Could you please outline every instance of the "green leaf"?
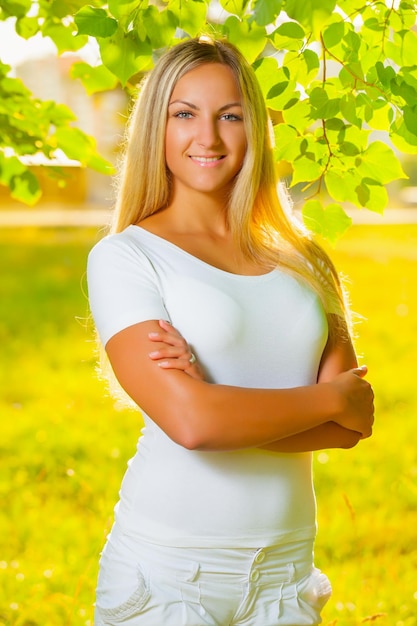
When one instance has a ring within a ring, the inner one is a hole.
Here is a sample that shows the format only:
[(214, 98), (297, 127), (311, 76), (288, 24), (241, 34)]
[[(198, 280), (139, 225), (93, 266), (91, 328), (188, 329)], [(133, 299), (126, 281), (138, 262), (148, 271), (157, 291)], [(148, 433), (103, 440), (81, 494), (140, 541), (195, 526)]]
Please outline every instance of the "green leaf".
[(256, 0), (253, 9), (253, 13), (255, 22), (260, 26), (266, 26), (272, 24), (281, 11), (282, 4), (282, 0)]
[(139, 8), (145, 9), (148, 3), (148, 2), (144, 0), (138, 5), (138, 0), (109, 0), (108, 4), (109, 12), (118, 22), (120, 28), (126, 32), (133, 27), (133, 22)]
[(356, 86), (357, 80), (348, 69), (344, 66), (343, 66), (339, 73), (339, 78), (340, 82), (344, 89), (356, 89)]
[(332, 203), (324, 207), (319, 200), (309, 200), (303, 207), (302, 211), (303, 219), (307, 227), (315, 233), (320, 235), (334, 245), (341, 236), (350, 228), (352, 221), (339, 204)]
[(267, 103), (267, 106), (273, 110), (282, 111), (288, 106), (289, 101), (299, 98), (299, 93), (296, 89), (296, 85), (295, 80), (290, 79), (290, 74), (288, 68), (278, 66), (276, 59), (270, 58), (263, 58), (261, 62), (256, 68), (255, 72)]
[(319, 30), (326, 21), (332, 14), (336, 5), (336, 0), (322, 0), (318, 3), (317, 0), (286, 0), (285, 9), (286, 12), (289, 17), (310, 29), (314, 31)]
[(384, 186), (373, 180), (364, 178), (358, 187), (355, 188), (359, 202), (361, 206), (377, 213), (382, 214), (388, 203), (388, 195)]
[(282, 68), (279, 68), (277, 60), (274, 58), (263, 57), (258, 65), (256, 66), (255, 73), (262, 90), (265, 99), (273, 86), (280, 80), (287, 78), (284, 74)]
[(308, 73), (318, 70), (320, 66), (320, 62), (317, 53), (307, 48), (303, 51), (302, 55), (301, 55), (305, 62), (307, 67)]
[(327, 104), (329, 100), (329, 98), (325, 89), (321, 87), (315, 87), (310, 93), (310, 102), (313, 107), (317, 109), (321, 108)]
[(415, 64), (415, 62), (417, 51), (417, 37), (414, 31), (410, 29), (392, 30), (392, 37), (385, 40), (385, 46), (384, 51), (386, 56), (392, 60), (397, 66), (411, 66)]
[(383, 106), (376, 108), (375, 109), (376, 103), (375, 101), (373, 102), (372, 117), (368, 121), (369, 126), (374, 129), (384, 131), (389, 127), (390, 121), (389, 116), (391, 109), (389, 105), (385, 102), (383, 102)]
[(327, 120), (325, 125), (326, 129), (326, 132), (330, 131), (343, 132), (345, 131), (346, 127), (345, 123), (339, 118), (331, 118)]
[(300, 156), (295, 159), (293, 163), (293, 175), (291, 183), (291, 187), (293, 187), (297, 184), (310, 182), (318, 180), (323, 173), (324, 169), (322, 165), (318, 163), (314, 160), (314, 156), (310, 153), (306, 153), (306, 156)]
[(283, 113), (282, 113), (284, 121), (289, 125), (295, 127), (301, 134), (311, 123), (311, 107), (308, 100), (301, 100), (289, 109), (283, 110)]
[(328, 95), (324, 89), (320, 88), (314, 88), (310, 95), (310, 102), (312, 106), (311, 116), (315, 119), (324, 119), (324, 120), (336, 117), (340, 111), (340, 98), (335, 98), (329, 99)]
[(58, 147), (65, 153), (68, 158), (79, 161), (82, 165), (91, 167), (98, 171), (106, 174), (110, 174), (114, 173), (114, 169), (112, 165), (98, 154), (96, 150), (96, 143), (94, 139), (87, 135), (77, 128), (73, 127), (57, 128), (55, 135)]
[(173, 12), (168, 9), (160, 11), (154, 6), (149, 6), (142, 14), (143, 23), (148, 37), (154, 49), (162, 48), (169, 45), (173, 38), (178, 24), (177, 18)]
[(286, 22), (277, 28), (274, 32), (284, 37), (296, 39), (303, 39), (305, 36), (305, 32), (301, 25), (295, 22)]
[(32, 93), (28, 90), (20, 79), (12, 78), (8, 76), (0, 80), (0, 92), (3, 97), (9, 95), (16, 96), (20, 96), (30, 98)]
[(15, 29), (18, 35), (25, 39), (29, 39), (37, 33), (40, 29), (37, 17), (29, 17), (25, 16), (17, 19), (16, 22)]
[(358, 148), (355, 144), (348, 142), (342, 142), (339, 147), (340, 152), (345, 155), (348, 156), (355, 156), (359, 154), (360, 152)]
[(344, 37), (344, 41), (345, 41), (348, 47), (348, 51), (347, 60), (351, 61), (357, 61), (357, 52), (360, 50), (361, 40), (358, 34), (352, 30), (348, 30)]
[(79, 62), (74, 64), (71, 69), (71, 77), (80, 79), (89, 95), (99, 92), (114, 89), (118, 83), (118, 78), (103, 65), (93, 67), (88, 64), (83, 62)]
[(289, 80), (285, 80), (272, 86), (267, 95), (267, 100), (271, 100), (281, 95), (287, 88), (289, 84)]
[(299, 143), (297, 131), (292, 127), (286, 124), (281, 123), (274, 126), (275, 148), (275, 156), (276, 160), (285, 160), (291, 163), (299, 154)]
[(402, 37), (401, 50), (401, 65), (408, 66), (414, 65), (416, 63), (417, 55), (417, 36), (414, 30), (406, 30), (401, 33)]
[(22, 175), (26, 170), (27, 172), (27, 167), (15, 156), (6, 157), (0, 149), (0, 182), (5, 185), (9, 185), (13, 177)]
[(339, 44), (343, 37), (345, 32), (345, 25), (343, 21), (339, 21), (329, 25), (329, 26), (324, 29), (323, 34), (323, 42), (326, 48), (329, 49)]
[(375, 64), (375, 68), (377, 72), (378, 79), (386, 89), (390, 88), (391, 81), (395, 78), (396, 74), (394, 70), (391, 66), (384, 67), (383, 63), (379, 61)]
[(382, 23), (375, 17), (371, 17), (373, 18), (366, 19), (364, 22), (364, 26), (368, 29), (373, 30), (377, 32), (384, 32), (386, 26)]
[(2, 2), (0, 3), (2, 11), (6, 14), (7, 17), (17, 17), (17, 18), (25, 16), (31, 8), (32, 0), (2, 0)]
[(248, 21), (240, 21), (236, 16), (231, 16), (226, 21), (224, 25), (229, 41), (238, 47), (247, 59), (249, 63), (253, 63), (264, 49), (267, 41), (265, 28), (257, 26), (254, 22), (250, 25)]
[(408, 177), (403, 170), (400, 162), (390, 147), (381, 141), (376, 141), (371, 143), (367, 149), (362, 154), (362, 161), (358, 168), (358, 173), (364, 178), (368, 178), (376, 181), (381, 184), (386, 184), (394, 180)]
[(360, 128), (362, 127), (362, 120), (358, 117), (357, 113), (356, 104), (356, 100), (353, 94), (349, 93), (340, 99), (340, 111), (346, 121)]
[(284, 111), (289, 109), (296, 105), (299, 101), (299, 92), (296, 92), (295, 97), (291, 98), (283, 105), (283, 109), (282, 110)]
[(75, 14), (74, 19), (78, 29), (78, 34), (83, 34), (95, 37), (111, 37), (116, 31), (118, 27), (118, 24), (116, 20), (108, 16), (107, 12), (103, 9), (90, 6), (85, 6)]
[(402, 68), (401, 74), (405, 83), (409, 85), (413, 89), (415, 94), (417, 93), (417, 66), (414, 66), (410, 67), (406, 67)]
[(280, 33), (278, 28), (272, 34), (270, 37), (275, 48), (280, 51), (280, 50), (293, 51), (300, 54), (304, 46), (304, 40), (303, 36), (297, 39), (295, 38), (286, 36)]
[(41, 107), (42, 111), (47, 118), (48, 122), (56, 126), (60, 126), (67, 125), (68, 123), (76, 120), (76, 117), (72, 110), (67, 106), (63, 104), (58, 104), (53, 101), (43, 101)]
[(205, 24), (207, 11), (207, 4), (202, 0), (169, 0), (168, 7), (167, 7), (175, 16), (178, 23), (178, 27), (187, 33), (191, 37), (197, 36), (202, 30)]
[(394, 146), (399, 150), (407, 154), (417, 154), (417, 137), (414, 133), (410, 133), (404, 123), (405, 122), (395, 123), (392, 127), (390, 134), (390, 138)]
[(391, 81), (391, 89), (392, 93), (401, 97), (406, 103), (412, 107), (416, 105), (417, 101), (416, 92), (415, 88), (410, 84), (405, 81), (401, 75), (397, 75), (395, 80)]
[(344, 169), (341, 167), (331, 167), (325, 174), (324, 179), (328, 193), (335, 200), (342, 202), (350, 202), (357, 206), (361, 206), (354, 188), (358, 187), (361, 183), (361, 179), (355, 170)]
[(38, 201), (42, 194), (38, 180), (34, 174), (27, 169), (21, 174), (12, 178), (10, 182), (10, 193), (11, 197), (32, 207)]
[(403, 110), (403, 117), (405, 125), (408, 131), (413, 134), (417, 135), (417, 106), (411, 107), (406, 105)]
[(3, 63), (2, 63), (0, 59), (0, 78), (7, 75), (11, 70), (11, 66)]
[(291, 67), (291, 76), (299, 85), (308, 86), (316, 76), (320, 66), (318, 55), (314, 52), (306, 48), (301, 54), (299, 51), (290, 51), (285, 54), (283, 61), (283, 66), (287, 67)]
[[(367, 149), (370, 132), (369, 130), (360, 129), (355, 126), (343, 125), (343, 127), (339, 132), (337, 138), (337, 143), (349, 142), (355, 145), (361, 152)], [(326, 122), (326, 130), (328, 127), (328, 122)]]
[[(220, 0), (221, 6), (229, 13), (231, 13), (243, 19), (246, 14), (247, 8), (249, 4), (249, 0)], [(267, 4), (271, 0), (266, 0)], [(279, 1), (281, 0), (276, 0)]]
[(83, 47), (87, 44), (88, 40), (87, 36), (83, 35), (79, 36), (75, 36), (74, 26), (71, 24), (66, 26), (61, 23), (57, 23), (48, 21), (42, 26), (42, 35), (50, 38), (56, 46), (59, 54), (68, 51), (76, 51)]
[[(60, 21), (67, 22), (69, 16), (73, 16), (81, 7), (85, 5), (85, 0), (39, 0), (39, 15), (42, 16), (43, 12), (55, 21)], [(96, 4), (104, 4), (99, 0), (92, 0)]]
[(124, 87), (128, 80), (134, 75), (139, 72), (149, 70), (152, 66), (152, 49), (150, 45), (140, 41), (135, 32), (125, 33), (120, 27), (112, 37), (100, 39), (99, 43), (102, 61), (105, 66), (119, 79)]
[(299, 101), (300, 93), (296, 88), (296, 84), (294, 80), (290, 80), (276, 85), (276, 91), (274, 96), (274, 88), (270, 91), (271, 95), (267, 100), (267, 106), (271, 109), (277, 111), (285, 111), (294, 107), (297, 103)]

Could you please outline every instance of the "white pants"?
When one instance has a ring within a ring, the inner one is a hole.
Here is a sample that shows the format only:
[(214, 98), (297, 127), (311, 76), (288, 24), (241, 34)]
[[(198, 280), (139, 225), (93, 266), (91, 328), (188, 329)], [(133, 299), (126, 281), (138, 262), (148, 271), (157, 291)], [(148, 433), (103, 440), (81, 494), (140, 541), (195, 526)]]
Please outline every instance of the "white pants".
[(129, 626), (314, 626), (321, 623), (320, 612), (331, 594), (331, 586), (326, 576), (313, 566), (312, 552), (313, 541), (303, 541), (258, 549), (176, 548), (144, 543), (125, 535), (114, 527), (101, 557), (96, 600), (95, 626), (115, 626), (122, 624)]

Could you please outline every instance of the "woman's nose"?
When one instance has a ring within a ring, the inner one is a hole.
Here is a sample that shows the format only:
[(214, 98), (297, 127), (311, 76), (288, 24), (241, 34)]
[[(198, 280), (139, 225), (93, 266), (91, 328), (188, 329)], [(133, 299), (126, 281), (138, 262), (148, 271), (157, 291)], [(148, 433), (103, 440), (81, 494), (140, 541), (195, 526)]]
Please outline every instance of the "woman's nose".
[(219, 131), (217, 124), (217, 120), (207, 120), (201, 120), (198, 129), (197, 142), (200, 146), (207, 147), (217, 146), (220, 142), (220, 138)]

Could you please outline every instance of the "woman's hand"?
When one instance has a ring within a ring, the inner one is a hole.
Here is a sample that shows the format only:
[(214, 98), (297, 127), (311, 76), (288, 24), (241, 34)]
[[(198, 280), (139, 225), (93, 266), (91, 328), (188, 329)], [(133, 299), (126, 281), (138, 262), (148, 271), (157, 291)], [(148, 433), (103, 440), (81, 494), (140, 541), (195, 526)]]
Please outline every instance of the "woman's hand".
[(164, 320), (159, 320), (160, 332), (151, 332), (148, 335), (150, 341), (163, 343), (164, 347), (149, 353), (149, 357), (153, 360), (157, 362), (158, 366), (164, 369), (176, 369), (184, 371), (193, 378), (199, 380), (204, 380), (203, 372), (188, 344), (182, 336), (171, 324)]
[(338, 417), (333, 420), (344, 427), (361, 433), (361, 438), (363, 439), (371, 436), (374, 419), (374, 395), (371, 385), (364, 378), (368, 371), (366, 366), (354, 368), (340, 374), (328, 383), (323, 383), (332, 385), (340, 395), (341, 403), (341, 407)]

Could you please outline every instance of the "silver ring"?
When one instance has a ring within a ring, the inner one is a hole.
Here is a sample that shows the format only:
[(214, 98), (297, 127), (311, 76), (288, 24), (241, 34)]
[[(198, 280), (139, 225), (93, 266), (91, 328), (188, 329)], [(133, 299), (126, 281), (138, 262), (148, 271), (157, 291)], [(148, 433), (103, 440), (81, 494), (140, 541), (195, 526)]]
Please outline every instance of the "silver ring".
[(192, 352), (191, 354), (191, 358), (190, 356), (189, 361), (191, 365), (195, 363), (197, 359), (196, 358), (194, 354)]

